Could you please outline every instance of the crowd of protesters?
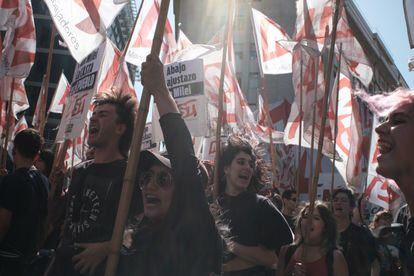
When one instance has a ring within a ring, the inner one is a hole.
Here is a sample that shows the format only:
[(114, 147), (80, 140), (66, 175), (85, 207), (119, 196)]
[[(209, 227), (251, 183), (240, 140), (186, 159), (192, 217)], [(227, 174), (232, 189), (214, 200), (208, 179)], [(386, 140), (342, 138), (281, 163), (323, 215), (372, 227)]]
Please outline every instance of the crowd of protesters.
[[(413, 275), (414, 223), (409, 212), (414, 212), (413, 155), (411, 143), (414, 137), (414, 94), (402, 91), (399, 99), (388, 112), (386, 121), (378, 127), (380, 153), (378, 172), (388, 178), (394, 179), (405, 195), (407, 204), (394, 223), (393, 215), (385, 210), (377, 213), (370, 226), (352, 222), (356, 201), (352, 190), (342, 188), (334, 191), (331, 202), (317, 202), (299, 207), (299, 191), (285, 190), (280, 196), (278, 189), (259, 195), (261, 185), (267, 181), (263, 164), (249, 141), (237, 136), (229, 137), (220, 154), (218, 171), (219, 179), (217, 194), (212, 193), (212, 167), (197, 160), (194, 152), (191, 136), (164, 81), (163, 66), (158, 57), (150, 55), (142, 66), (142, 82), (154, 98), (159, 112), (167, 153), (162, 155), (149, 151), (141, 151), (135, 186), (118, 267), (117, 275), (230, 275), (234, 276), (251, 275), (333, 275), (337, 276), (348, 275)], [(0, 276), (60, 275), (104, 275), (107, 256), (119, 253), (111, 251), (110, 242), (117, 212), (137, 108), (135, 99), (128, 95), (114, 89), (95, 97), (93, 115), (89, 120), (88, 146), (92, 149), (89, 160), (81, 163), (68, 172), (53, 169), (53, 152), (42, 149), (43, 141), (39, 133), (32, 129), (23, 130), (16, 135), (13, 146), (14, 171), (3, 176), (0, 183)]]

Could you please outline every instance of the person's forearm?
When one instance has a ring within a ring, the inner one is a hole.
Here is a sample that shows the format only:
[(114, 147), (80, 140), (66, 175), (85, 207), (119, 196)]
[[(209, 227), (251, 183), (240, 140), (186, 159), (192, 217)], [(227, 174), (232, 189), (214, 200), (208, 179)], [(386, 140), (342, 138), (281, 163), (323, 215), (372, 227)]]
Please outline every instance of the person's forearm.
[(234, 254), (239, 256), (251, 262), (271, 268), (276, 268), (278, 260), (276, 253), (260, 246), (247, 246), (236, 243), (235, 242), (232, 251)]
[(156, 97), (155, 98), (155, 102), (157, 106), (160, 117), (168, 113), (179, 113), (179, 110), (173, 98), (170, 93), (166, 87), (161, 87), (163, 88), (159, 88), (164, 90), (162, 93), (158, 93)]

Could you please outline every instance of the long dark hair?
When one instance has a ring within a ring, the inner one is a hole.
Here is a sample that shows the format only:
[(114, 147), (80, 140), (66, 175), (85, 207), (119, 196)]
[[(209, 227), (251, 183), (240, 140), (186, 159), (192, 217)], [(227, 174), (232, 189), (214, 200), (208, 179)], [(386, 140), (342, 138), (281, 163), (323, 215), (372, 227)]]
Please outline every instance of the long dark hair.
[(249, 155), (254, 163), (254, 172), (250, 183), (247, 189), (257, 192), (260, 185), (265, 182), (264, 177), (266, 168), (262, 159), (256, 155), (256, 153), (254, 149), (249, 142), (241, 137), (236, 135), (231, 135), (228, 139), (223, 148), (220, 155), (219, 162), (219, 189), (218, 194), (223, 196), (226, 186), (226, 182), (224, 170), (225, 167), (230, 165), (236, 156), (241, 152), (243, 152)]
[[(317, 209), (320, 215), (320, 216), (324, 223), (324, 229), (322, 235), (322, 241), (321, 246), (327, 253), (327, 251), (336, 249), (338, 246), (338, 234), (336, 221), (330, 209), (324, 203), (320, 202), (315, 202), (315, 209)], [(309, 204), (307, 204), (300, 212), (298, 216), (295, 231), (295, 239), (294, 244), (299, 245), (304, 242), (304, 234), (301, 229), (301, 223), (303, 219), (309, 212)]]

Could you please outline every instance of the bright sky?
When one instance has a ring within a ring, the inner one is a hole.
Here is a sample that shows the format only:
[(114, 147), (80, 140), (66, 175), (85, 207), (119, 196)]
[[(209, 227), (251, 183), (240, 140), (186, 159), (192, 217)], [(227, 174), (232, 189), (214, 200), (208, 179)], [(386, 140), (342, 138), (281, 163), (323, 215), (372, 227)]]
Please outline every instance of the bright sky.
[(408, 59), (414, 55), (414, 49), (410, 49), (409, 45), (407, 32), (403, 8), (403, 0), (353, 0), (363, 15), (365, 19), (371, 28), (372, 31), (378, 33), (386, 46), (394, 61), (403, 76), (410, 87), (414, 89), (414, 72), (408, 72)]

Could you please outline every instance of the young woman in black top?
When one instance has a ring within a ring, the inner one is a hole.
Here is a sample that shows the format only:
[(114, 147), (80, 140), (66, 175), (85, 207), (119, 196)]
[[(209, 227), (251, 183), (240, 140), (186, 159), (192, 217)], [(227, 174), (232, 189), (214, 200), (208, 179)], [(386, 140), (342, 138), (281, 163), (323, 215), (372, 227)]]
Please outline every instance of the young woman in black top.
[(224, 275), (274, 275), (274, 270), (278, 261), (278, 254), (281, 246), (292, 242), (292, 233), (285, 219), (269, 199), (258, 195), (253, 191), (255, 186), (259, 183), (262, 167), (257, 165), (256, 156), (252, 147), (247, 141), (237, 137), (230, 137), (222, 152), (219, 163), (219, 175), (220, 179), (218, 203), (220, 207), (220, 223), (229, 227), (229, 236), (227, 240), (227, 250), (231, 253), (223, 266)]

